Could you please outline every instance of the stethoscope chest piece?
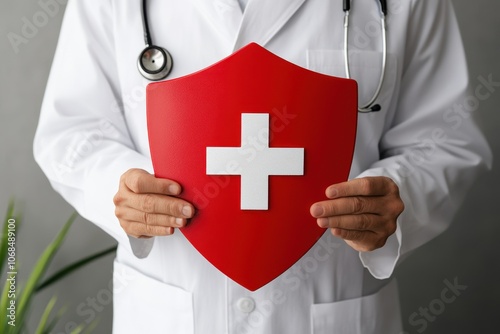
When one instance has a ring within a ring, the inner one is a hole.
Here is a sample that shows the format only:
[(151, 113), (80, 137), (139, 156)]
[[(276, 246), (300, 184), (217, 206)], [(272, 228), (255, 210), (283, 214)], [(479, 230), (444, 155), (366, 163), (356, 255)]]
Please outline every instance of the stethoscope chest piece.
[(172, 69), (173, 65), (173, 61), (172, 57), (169, 52), (165, 49), (154, 45), (150, 46), (147, 46), (140, 54), (138, 58), (137, 64), (139, 72), (147, 79), (153, 81), (157, 81), (166, 78)]

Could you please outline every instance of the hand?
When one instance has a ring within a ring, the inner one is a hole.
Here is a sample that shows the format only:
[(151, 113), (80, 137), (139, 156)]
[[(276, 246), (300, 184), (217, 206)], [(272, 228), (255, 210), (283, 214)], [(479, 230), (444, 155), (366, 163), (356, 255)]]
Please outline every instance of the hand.
[(345, 240), (347, 244), (356, 250), (361, 252), (372, 251), (384, 246), (389, 236), (396, 231), (397, 219), (404, 209), (404, 205), (399, 194), (399, 187), (388, 177), (365, 177), (333, 185), (327, 188), (326, 195), (329, 200), (312, 204), (310, 211), (312, 216), (316, 218), (319, 226), (325, 228), (330, 228), (332, 234)]
[(193, 205), (179, 198), (175, 197), (181, 193), (181, 186), (177, 183), (171, 180), (157, 178), (144, 170), (140, 169), (130, 169), (122, 175), (120, 180), (119, 189), (113, 199), (115, 206), (115, 214), (118, 218), (121, 226), (128, 235), (138, 238), (147, 238), (155, 236), (162, 236), (174, 234), (174, 228), (184, 226), (188, 219), (192, 217), (194, 213), (194, 209)]

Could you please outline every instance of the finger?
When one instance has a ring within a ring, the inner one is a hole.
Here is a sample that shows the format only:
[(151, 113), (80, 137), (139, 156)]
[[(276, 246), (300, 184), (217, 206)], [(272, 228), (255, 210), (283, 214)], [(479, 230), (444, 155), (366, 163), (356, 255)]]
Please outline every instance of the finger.
[(380, 210), (384, 207), (384, 201), (383, 197), (365, 197), (360, 196), (356, 197), (346, 197), (329, 200), (316, 203), (311, 206), (310, 212), (313, 217), (318, 218), (345, 215), (368, 214), (380, 214)]
[(122, 179), (125, 186), (133, 192), (139, 194), (149, 193), (152, 194), (162, 194), (175, 196), (181, 194), (181, 186), (176, 182), (172, 180), (167, 179), (157, 178), (153, 175), (144, 170), (136, 169), (132, 169), (123, 174)]
[(331, 199), (343, 197), (358, 196), (381, 196), (397, 190), (397, 185), (390, 178), (384, 177), (366, 177), (357, 179), (332, 185), (326, 189), (326, 196)]
[(331, 233), (335, 236), (340, 238), (346, 241), (346, 243), (356, 250), (362, 252), (367, 252), (372, 251), (381, 247), (385, 244), (385, 241), (379, 238), (378, 234), (368, 231), (357, 231), (341, 229), (331, 229)]
[(137, 238), (151, 237), (158, 236), (166, 236), (170, 235), (174, 233), (174, 228), (170, 227), (161, 226), (147, 225), (142, 223), (130, 221), (126, 221), (124, 222), (120, 221), (122, 227), (128, 235)]
[(117, 207), (115, 210), (115, 215), (120, 219), (124, 220), (137, 222), (142, 223), (148, 225), (153, 225), (169, 227), (182, 227), (186, 225), (187, 220), (183, 218), (176, 217), (168, 215), (152, 213), (145, 212), (125, 207)]
[(187, 219), (192, 218), (195, 210), (192, 204), (182, 199), (168, 196), (153, 194), (131, 194), (125, 201), (124, 205), (142, 212), (173, 216), (173, 217)]
[(364, 231), (377, 231), (383, 224), (380, 223), (381, 217), (377, 215), (369, 214), (361, 214), (357, 215), (346, 215), (330, 217), (321, 218), (317, 219), (318, 225), (323, 228), (336, 228), (349, 230)]

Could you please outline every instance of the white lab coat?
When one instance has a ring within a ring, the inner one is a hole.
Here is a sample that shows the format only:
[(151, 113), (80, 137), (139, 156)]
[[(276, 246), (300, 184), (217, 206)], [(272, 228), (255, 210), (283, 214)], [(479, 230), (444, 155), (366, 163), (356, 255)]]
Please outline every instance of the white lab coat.
[[(468, 95), (468, 75), (461, 41), (450, 1), (389, 0), (388, 33), (389, 57), (385, 83), (378, 103), (383, 107), (381, 112), (359, 115), (357, 139), (351, 177), (384, 175), (392, 178), (399, 186), (406, 208), (398, 221), (397, 231), (382, 249), (362, 255), (328, 233), (294, 266), (270, 284), (252, 293), (227, 278), (205, 260), (178, 231), (172, 236), (144, 240), (128, 239), (114, 215), (113, 195), (117, 192), (119, 176), (130, 168), (142, 168), (152, 172), (146, 129), (144, 80), (136, 69), (137, 56), (144, 47), (140, 9), (141, 1), (105, 0), (93, 1), (71, 0), (68, 6), (42, 109), (34, 147), (36, 159), (57, 191), (85, 217), (99, 226), (120, 243), (115, 264), (114, 333), (180, 333), (184, 334), (245, 333), (363, 333), (399, 334), (402, 329), (396, 285), (388, 280), (397, 264), (407, 254), (445, 230), (477, 174), (491, 163), (491, 152), (466, 109), (460, 113), (452, 108)], [(243, 15), (236, 0), (153, 0), (149, 2), (149, 21), (154, 42), (170, 51), (174, 59), (173, 78), (204, 68), (250, 42), (256, 42), (288, 60), (311, 70), (344, 77), (342, 0), (250, 0)], [(360, 103), (367, 102), (376, 87), (380, 73), (381, 49), (378, 7), (375, 0), (355, 0), (351, 16), (351, 70), (360, 87)]]

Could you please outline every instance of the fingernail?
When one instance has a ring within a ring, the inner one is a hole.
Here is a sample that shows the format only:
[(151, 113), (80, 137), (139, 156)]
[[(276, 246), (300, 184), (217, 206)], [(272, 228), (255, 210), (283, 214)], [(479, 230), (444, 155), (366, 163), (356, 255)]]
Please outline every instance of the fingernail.
[(314, 205), (311, 211), (311, 212), (314, 217), (318, 217), (322, 215), (323, 215), (324, 211), (321, 205)]
[(332, 188), (328, 189), (327, 197), (330, 198), (336, 198), (338, 195), (338, 190), (335, 188)]
[(186, 217), (191, 217), (192, 215), (192, 208), (189, 206), (187, 205), (182, 208), (182, 214)]
[(178, 194), (178, 193), (180, 190), (178, 185), (172, 184), (170, 185), (169, 185), (168, 189), (171, 194)]
[(176, 218), (175, 221), (175, 225), (178, 227), (182, 227), (184, 223), (184, 220), (181, 218)]
[(317, 223), (320, 227), (325, 228), (329, 227), (328, 226), (328, 219), (326, 218), (319, 218), (318, 220), (317, 218)]

